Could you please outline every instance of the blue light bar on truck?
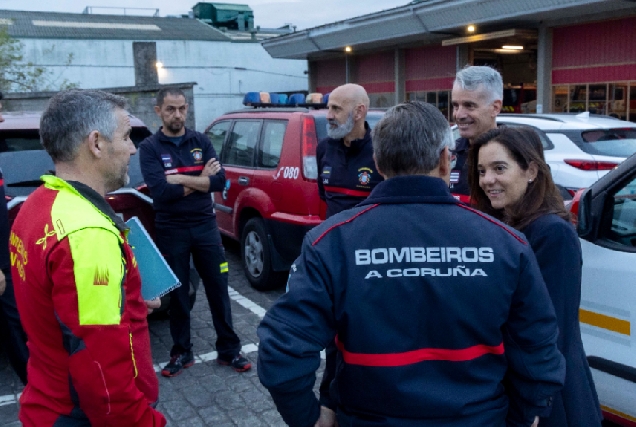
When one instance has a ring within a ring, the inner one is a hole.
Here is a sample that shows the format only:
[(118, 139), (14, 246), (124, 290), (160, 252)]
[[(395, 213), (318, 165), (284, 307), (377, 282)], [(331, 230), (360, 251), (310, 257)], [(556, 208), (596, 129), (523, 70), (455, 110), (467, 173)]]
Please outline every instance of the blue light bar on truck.
[(303, 107), (319, 109), (320, 108), (326, 108), (326, 104), (323, 100), (324, 98), (321, 93), (311, 93), (307, 95), (300, 93), (295, 93), (290, 95), (264, 92), (247, 92), (244, 97), (243, 105), (256, 108), (275, 107)]

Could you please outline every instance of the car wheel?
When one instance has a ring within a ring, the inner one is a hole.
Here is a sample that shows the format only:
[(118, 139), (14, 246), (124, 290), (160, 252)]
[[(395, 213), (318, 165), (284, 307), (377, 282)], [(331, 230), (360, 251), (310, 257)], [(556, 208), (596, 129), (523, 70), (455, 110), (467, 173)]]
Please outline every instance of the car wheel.
[(252, 218), (246, 224), (243, 230), (241, 238), (241, 255), (243, 267), (247, 278), (253, 288), (260, 291), (272, 289), (280, 285), (283, 275), (272, 270), (271, 255), (264, 224), (262, 219), (258, 218)]

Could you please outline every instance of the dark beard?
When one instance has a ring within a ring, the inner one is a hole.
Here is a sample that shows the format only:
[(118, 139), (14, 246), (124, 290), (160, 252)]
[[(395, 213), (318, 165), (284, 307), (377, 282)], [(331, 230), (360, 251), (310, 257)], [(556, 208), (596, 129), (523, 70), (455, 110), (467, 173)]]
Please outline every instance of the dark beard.
[(172, 124), (166, 125), (166, 127), (171, 133), (175, 134), (181, 131), (181, 130), (184, 126), (184, 124), (182, 123), (177, 124), (179, 125), (174, 125)]

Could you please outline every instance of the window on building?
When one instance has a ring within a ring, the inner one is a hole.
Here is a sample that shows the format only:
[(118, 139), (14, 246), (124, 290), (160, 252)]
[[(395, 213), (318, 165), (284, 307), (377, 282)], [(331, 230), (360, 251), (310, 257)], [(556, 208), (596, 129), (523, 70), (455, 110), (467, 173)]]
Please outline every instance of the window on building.
[(629, 106), (628, 109), (628, 116), (627, 120), (630, 120), (636, 122), (636, 81), (630, 82), (628, 93), (629, 95), (626, 101)]
[(587, 85), (574, 85), (570, 87), (570, 93), (568, 111), (577, 113), (587, 111)]
[(607, 98), (607, 84), (596, 84), (594, 85), (589, 85), (588, 111), (593, 114), (599, 114), (604, 115), (606, 114)]
[(623, 120), (636, 122), (636, 81), (630, 82), (614, 82), (568, 85), (556, 85), (552, 87), (552, 112), (567, 112), (578, 113), (587, 111), (593, 114), (606, 115)]
[(425, 91), (411, 92), (407, 93), (407, 98), (410, 102), (415, 100), (429, 103), (436, 106), (450, 122), (452, 119), (452, 111), (450, 97), (450, 91), (447, 90), (443, 91)]
[(438, 97), (437, 106), (444, 116), (450, 121), (451, 108), (449, 108), (450, 102), (450, 91), (438, 91)]
[(388, 108), (396, 104), (395, 99), (395, 93), (369, 93), (370, 107), (373, 108)]
[(567, 85), (565, 86), (554, 86), (552, 93), (553, 95), (552, 112), (568, 112), (568, 101), (569, 89)]
[(624, 83), (618, 84), (609, 84), (607, 108), (606, 114), (623, 120), (627, 120), (627, 101), (626, 103), (628, 89), (628, 85)]

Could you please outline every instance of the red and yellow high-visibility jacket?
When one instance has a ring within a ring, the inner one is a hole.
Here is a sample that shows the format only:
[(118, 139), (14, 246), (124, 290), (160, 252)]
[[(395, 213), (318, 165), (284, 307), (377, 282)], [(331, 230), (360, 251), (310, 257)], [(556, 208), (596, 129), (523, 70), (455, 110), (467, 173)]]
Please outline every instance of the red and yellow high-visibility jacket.
[(141, 296), (141, 281), (134, 256), (126, 241), (124, 225), (100, 195), (81, 183), (70, 183), (52, 176), (44, 176), (45, 184), (36, 190), (23, 205), (12, 228), (9, 248), (17, 303), (23, 325), (27, 333), (30, 356), (28, 364), (28, 384), (21, 397), (20, 420), (27, 427), (42, 427), (74, 425), (111, 426), (165, 426), (165, 418), (151, 406), (158, 399), (158, 381), (152, 365), (146, 307)]

